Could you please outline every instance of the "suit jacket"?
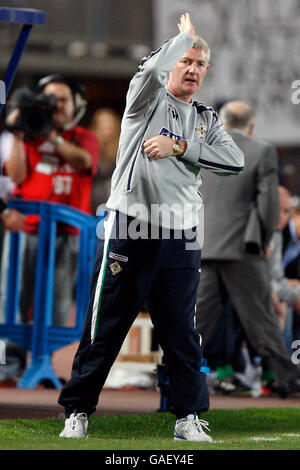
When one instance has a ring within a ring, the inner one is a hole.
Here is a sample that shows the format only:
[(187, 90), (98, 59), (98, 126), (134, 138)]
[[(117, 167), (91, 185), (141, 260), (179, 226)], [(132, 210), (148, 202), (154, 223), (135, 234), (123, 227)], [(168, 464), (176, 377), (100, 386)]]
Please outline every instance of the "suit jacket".
[(259, 256), (263, 256), (263, 249), (269, 243), (278, 221), (279, 211), (278, 182), (278, 160), (276, 150), (274, 146), (264, 142), (249, 138), (241, 132), (233, 130), (229, 132), (244, 154), (245, 160), (244, 170), (238, 175), (226, 176), (219, 176), (206, 170), (202, 170), (203, 183), (201, 188), (201, 192), (204, 200), (204, 246), (202, 250), (202, 259), (227, 260), (235, 260), (242, 259), (247, 252), (255, 253)]

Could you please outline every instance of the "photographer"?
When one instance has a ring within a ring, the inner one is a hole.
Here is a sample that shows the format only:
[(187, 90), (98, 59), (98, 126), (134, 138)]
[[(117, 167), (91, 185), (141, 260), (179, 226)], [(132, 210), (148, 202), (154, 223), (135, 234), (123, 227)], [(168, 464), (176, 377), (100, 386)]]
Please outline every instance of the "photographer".
[[(45, 76), (38, 84), (38, 89), (41, 94), (33, 102), (29, 95), (20, 93), (23, 98), (19, 99), (20, 107), (16, 106), (19, 101), (15, 99), (15, 107), (8, 113), (7, 122), (14, 135), (14, 139), (10, 156), (6, 164), (6, 173), (18, 185), (14, 195), (27, 200), (49, 201), (65, 204), (89, 213), (92, 178), (96, 170), (99, 150), (97, 138), (89, 131), (76, 125), (85, 103), (81, 86), (60, 75)], [(53, 324), (58, 325), (65, 325), (71, 306), (73, 287), (75, 282), (78, 245), (77, 229), (60, 222), (57, 226), (56, 266)], [(38, 238), (39, 216), (30, 215), (25, 218), (24, 229), (26, 236), (20, 305), (22, 323), (27, 323), (33, 299), (34, 285), (32, 281), (34, 277)], [(47, 110), (47, 106), (51, 111), (50, 116), (42, 123), (41, 130), (37, 130)]]

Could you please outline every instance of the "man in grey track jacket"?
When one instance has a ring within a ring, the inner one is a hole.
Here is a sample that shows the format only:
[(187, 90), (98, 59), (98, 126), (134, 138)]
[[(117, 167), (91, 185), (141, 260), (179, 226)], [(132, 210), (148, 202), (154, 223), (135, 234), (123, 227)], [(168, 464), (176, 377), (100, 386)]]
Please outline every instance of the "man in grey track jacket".
[[(188, 13), (180, 17), (179, 34), (143, 60), (129, 87), (126, 108), (123, 116), (119, 146), (111, 192), (107, 205), (110, 210), (98, 247), (91, 289), (92, 293), (81, 341), (73, 363), (72, 376), (60, 394), (59, 403), (66, 409), (66, 423), (60, 437), (85, 437), (88, 424), (88, 416), (95, 411), (101, 390), (111, 367), (133, 322), (146, 300), (158, 340), (163, 350), (171, 387), (170, 409), (176, 416), (174, 439), (202, 442), (213, 441), (202, 428), (208, 429), (207, 422), (199, 418), (199, 414), (208, 410), (209, 402), (205, 376), (200, 370), (202, 357), (200, 336), (195, 327), (195, 310), (197, 290), (200, 277), (200, 248), (196, 240), (197, 214), (201, 207), (202, 199), (198, 192), (201, 183), (200, 170), (205, 167), (219, 174), (237, 174), (242, 170), (244, 161), (243, 154), (223, 128), (214, 110), (193, 101), (193, 95), (200, 87), (209, 68), (209, 49), (206, 42), (197, 35)], [(145, 230), (132, 232), (139, 224), (152, 233), (147, 239)], [(125, 227), (127, 236), (121, 238), (120, 231)], [(158, 228), (154, 237), (152, 231), (153, 226)], [(193, 249), (187, 249), (188, 241), (193, 245)]]
[[(171, 224), (168, 217), (160, 224), (166, 228), (183, 229), (192, 228), (195, 224), (195, 216), (203, 201), (198, 192), (201, 182), (201, 168), (206, 168), (220, 174), (238, 174), (243, 168), (243, 154), (231, 137), (225, 131), (214, 109), (191, 100), (191, 96), (199, 89), (209, 68), (209, 50), (193, 48), (194, 38), (186, 32), (182, 32), (148, 57), (142, 60), (138, 71), (131, 81), (127, 95), (127, 101), (123, 119), (116, 168), (112, 178), (112, 188), (107, 207), (152, 223), (156, 222), (154, 209), (163, 205), (172, 210), (174, 220)], [(179, 142), (180, 150), (174, 152), (174, 139)], [(203, 51), (197, 60), (193, 60), (199, 50)], [(192, 57), (183, 56), (188, 49)], [(200, 44), (207, 46), (198, 39)]]

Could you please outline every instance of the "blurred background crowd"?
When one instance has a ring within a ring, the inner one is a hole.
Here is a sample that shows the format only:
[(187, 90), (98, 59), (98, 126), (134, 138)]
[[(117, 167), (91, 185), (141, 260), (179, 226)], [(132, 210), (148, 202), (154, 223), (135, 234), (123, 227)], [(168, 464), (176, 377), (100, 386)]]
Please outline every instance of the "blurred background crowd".
[[(255, 115), (255, 124), (252, 136), (272, 145), (276, 151), (277, 172), (278, 210), (276, 223), (271, 228), (272, 234), (264, 254), (269, 263), (269, 283), (272, 294), (272, 308), (278, 320), (277, 328), (283, 340), (286, 354), (292, 357), (300, 335), (300, 91), (297, 96), (297, 80), (300, 81), (298, 58), (300, 7), (300, 0), (185, 0), (184, 9), (189, 12), (201, 35), (206, 38), (212, 50), (210, 77), (204, 84), (196, 98), (219, 111), (229, 101), (240, 100), (250, 105)], [(90, 206), (83, 209), (96, 217), (97, 206), (105, 203), (109, 195), (111, 178), (115, 165), (122, 116), (129, 82), (136, 70), (141, 59), (177, 32), (174, 26), (182, 11), (182, 3), (178, 0), (131, 0), (125, 4), (120, 0), (54, 0), (46, 3), (40, 0), (14, 1), (7, 0), (4, 6), (42, 9), (46, 14), (46, 25), (35, 26), (18, 69), (12, 91), (24, 87), (35, 90), (41, 78), (53, 74), (61, 74), (84, 87), (82, 95), (87, 104), (85, 114), (77, 125), (92, 133), (96, 141), (91, 169)], [(259, 373), (264, 389), (258, 393), (271, 394), (274, 390), (274, 374), (264, 364), (259, 350), (255, 349), (232, 302), (226, 285), (222, 282), (223, 310), (203, 352), (213, 373), (207, 378), (211, 393), (240, 394), (253, 394), (253, 385)], [(6, 171), (15, 143), (12, 134), (4, 130), (5, 112), (1, 117), (0, 156), (1, 171), (0, 182), (0, 197), (4, 204), (12, 197), (24, 195), (19, 190), (27, 178), (19, 180), (11, 170)], [(0, 30), (1, 45), (0, 70), (4, 73), (18, 33), (18, 26), (2, 23)], [(5, 232), (22, 230), (23, 219), (17, 220), (3, 210), (2, 215), (0, 256), (5, 253)], [(2, 258), (2, 311), (4, 307), (5, 290), (4, 281), (8, 261)], [(253, 292), (249, 282), (249, 291), (244, 295), (251, 297)], [(62, 144), (54, 138), (52, 143), (55, 147)], [(218, 231), (218, 214), (215, 213), (215, 224)], [(66, 133), (64, 139), (73, 142)], [(80, 140), (74, 143), (81, 147)]]

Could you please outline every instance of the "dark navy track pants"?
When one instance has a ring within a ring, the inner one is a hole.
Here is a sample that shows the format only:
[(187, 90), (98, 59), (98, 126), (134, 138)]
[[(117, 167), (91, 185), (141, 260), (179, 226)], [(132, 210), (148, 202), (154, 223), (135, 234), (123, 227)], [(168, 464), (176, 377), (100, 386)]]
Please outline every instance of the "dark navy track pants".
[(90, 302), (86, 316), (81, 340), (73, 364), (71, 378), (61, 391), (58, 402), (65, 407), (67, 415), (75, 410), (85, 412), (89, 415), (95, 411), (103, 385), (133, 322), (146, 301), (158, 341), (162, 347), (170, 381), (171, 394), (170, 401), (171, 410), (178, 418), (192, 411), (203, 412), (209, 410), (209, 398), (204, 374), (200, 372), (202, 355), (200, 335), (195, 328), (195, 311), (197, 292), (200, 276), (200, 249), (186, 249), (187, 243), (191, 243), (190, 233), (171, 231), (168, 240), (161, 233), (159, 238), (142, 238), (134, 239), (120, 235), (120, 213), (111, 212), (104, 226), (104, 237), (99, 239), (92, 281)]

